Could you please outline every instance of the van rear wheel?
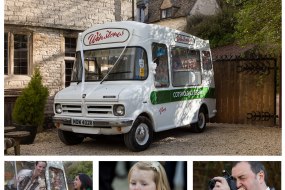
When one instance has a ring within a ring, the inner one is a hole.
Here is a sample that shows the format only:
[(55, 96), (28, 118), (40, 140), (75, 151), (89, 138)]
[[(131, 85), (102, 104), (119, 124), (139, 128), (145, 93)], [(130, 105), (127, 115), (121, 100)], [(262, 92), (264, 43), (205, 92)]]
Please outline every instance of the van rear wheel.
[(68, 131), (65, 131), (58, 129), (58, 135), (60, 139), (64, 144), (69, 145), (74, 145), (82, 143), (84, 139), (84, 136)]
[(196, 123), (192, 124), (191, 125), (191, 131), (193, 132), (200, 133), (204, 131), (206, 127), (206, 112), (204, 108), (200, 108), (198, 115), (198, 121)]
[(124, 134), (124, 140), (125, 144), (130, 150), (135, 151), (142, 151), (148, 148), (152, 141), (153, 135), (153, 131), (151, 123), (148, 118), (147, 118), (143, 116), (139, 116), (135, 121), (131, 129), (128, 133)]

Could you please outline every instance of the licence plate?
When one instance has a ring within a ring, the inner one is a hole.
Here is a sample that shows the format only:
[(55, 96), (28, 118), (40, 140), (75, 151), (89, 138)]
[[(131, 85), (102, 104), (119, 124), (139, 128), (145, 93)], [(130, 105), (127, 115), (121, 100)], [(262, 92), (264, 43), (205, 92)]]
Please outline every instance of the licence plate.
[(93, 121), (92, 120), (78, 119), (72, 119), (72, 125), (88, 126), (93, 126)]

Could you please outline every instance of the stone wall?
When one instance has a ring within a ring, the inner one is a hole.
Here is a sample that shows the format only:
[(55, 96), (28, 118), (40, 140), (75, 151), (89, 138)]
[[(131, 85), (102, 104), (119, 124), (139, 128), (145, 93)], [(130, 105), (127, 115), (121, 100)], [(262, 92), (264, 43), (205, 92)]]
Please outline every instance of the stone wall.
[(97, 23), (103, 23), (115, 20), (115, 5), (118, 0), (47, 0), (5, 0), (4, 7), (5, 14), (4, 15), (4, 20), (5, 24), (16, 24), (20, 25), (37, 26), (68, 29), (83, 30)]
[(180, 18), (168, 19), (162, 20), (159, 22), (154, 23), (162, 26), (164, 26), (169, 27), (173, 29), (176, 29), (181, 31), (185, 31), (186, 28), (185, 28), (187, 24), (186, 17), (178, 17)]
[[(132, 20), (132, 0), (122, 0), (121, 5), (121, 19), (119, 20)], [(134, 0), (134, 5), (136, 1)]]
[(64, 74), (64, 38), (63, 33), (57, 30), (41, 28), (36, 30), (33, 36), (33, 61), (35, 66), (39, 66), (41, 73), (43, 77), (44, 85), (48, 86), (49, 88), (50, 95), (53, 95), (62, 88), (63, 88)]

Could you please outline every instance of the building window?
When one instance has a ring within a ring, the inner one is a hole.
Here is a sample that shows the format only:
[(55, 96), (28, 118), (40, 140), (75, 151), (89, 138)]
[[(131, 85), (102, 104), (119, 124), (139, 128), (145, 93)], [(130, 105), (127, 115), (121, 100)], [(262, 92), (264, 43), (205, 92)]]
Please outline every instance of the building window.
[(76, 38), (73, 38), (65, 37), (65, 87), (69, 86), (70, 85), (71, 77), (72, 70), (75, 58), (76, 50)]
[(28, 60), (28, 37), (27, 35), (15, 34), (14, 37), (14, 74), (24, 75), (27, 74)]
[(29, 53), (29, 36), (26, 34), (16, 34), (9, 32), (8, 33), (4, 33), (4, 74), (7, 75), (27, 75), (28, 73)]
[(71, 77), (72, 70), (74, 62), (74, 61), (69, 60), (65, 60), (65, 87), (66, 87), (70, 85)]
[(8, 46), (8, 33), (4, 33), (4, 74), (7, 75), (8, 73), (8, 59), (9, 55)]
[(65, 41), (65, 57), (73, 57), (74, 59), (76, 52), (76, 38), (67, 38), (66, 36)]
[(161, 10), (161, 18), (163, 19), (167, 18), (171, 18), (172, 16), (172, 8), (169, 8)]

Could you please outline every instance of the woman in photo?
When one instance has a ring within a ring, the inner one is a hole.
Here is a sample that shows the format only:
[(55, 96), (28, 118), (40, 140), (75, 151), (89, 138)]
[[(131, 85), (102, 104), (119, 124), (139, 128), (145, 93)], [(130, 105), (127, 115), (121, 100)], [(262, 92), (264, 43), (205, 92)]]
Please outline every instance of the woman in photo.
[(74, 187), (74, 190), (92, 190), (92, 185), (93, 187), (92, 183), (93, 183), (91, 178), (87, 175), (82, 173), (80, 174), (78, 174), (75, 178), (73, 183)]

